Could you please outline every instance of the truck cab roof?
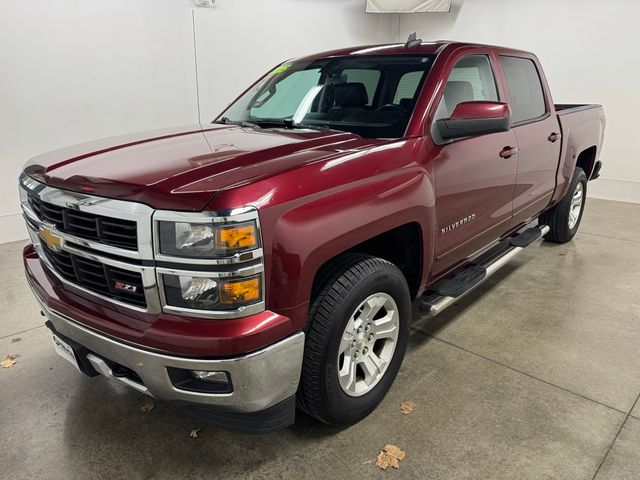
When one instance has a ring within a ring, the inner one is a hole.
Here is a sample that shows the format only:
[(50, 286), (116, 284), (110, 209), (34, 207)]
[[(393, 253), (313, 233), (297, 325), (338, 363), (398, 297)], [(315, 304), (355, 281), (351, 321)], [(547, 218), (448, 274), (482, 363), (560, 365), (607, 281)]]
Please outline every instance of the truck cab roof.
[(301, 61), (311, 61), (324, 58), (359, 55), (392, 55), (415, 54), (433, 54), (437, 55), (443, 51), (446, 47), (453, 47), (450, 49), (465, 48), (470, 48), (495, 49), (504, 52), (519, 53), (525, 55), (531, 55), (531, 53), (521, 50), (500, 46), (450, 40), (435, 40), (433, 41), (424, 41), (419, 44), (409, 47), (404, 43), (380, 44), (366, 45), (327, 51), (297, 58), (292, 60)]

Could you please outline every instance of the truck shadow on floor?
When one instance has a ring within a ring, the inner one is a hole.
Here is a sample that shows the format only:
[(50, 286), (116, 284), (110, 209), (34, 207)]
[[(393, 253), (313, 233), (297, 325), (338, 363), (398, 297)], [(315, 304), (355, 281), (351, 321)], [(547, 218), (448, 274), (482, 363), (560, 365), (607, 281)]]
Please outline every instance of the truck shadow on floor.
[[(249, 434), (220, 429), (193, 419), (178, 407), (160, 402), (100, 378), (92, 379), (79, 377), (78, 383), (72, 386), (60, 423), (63, 429), (61, 450), (64, 454), (60, 462), (70, 478), (213, 478), (238, 479), (261, 478), (286, 478), (294, 473), (286, 471), (295, 464), (302, 465), (311, 462), (317, 471), (327, 452), (326, 445), (320, 454), (317, 449), (327, 439), (346, 430), (350, 427), (333, 427), (319, 423), (301, 412), (297, 412), (296, 424), (283, 430), (264, 435)], [(298, 478), (315, 478), (304, 474), (306, 468), (294, 475)], [(149, 402), (155, 406), (145, 413), (140, 409)], [(197, 431), (197, 439), (190, 434)]]

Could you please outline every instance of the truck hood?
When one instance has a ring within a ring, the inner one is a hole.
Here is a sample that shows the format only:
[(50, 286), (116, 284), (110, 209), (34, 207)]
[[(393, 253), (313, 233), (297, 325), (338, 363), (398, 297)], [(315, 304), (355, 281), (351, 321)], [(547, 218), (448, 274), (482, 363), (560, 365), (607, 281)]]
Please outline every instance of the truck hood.
[(141, 202), (160, 209), (201, 211), (218, 191), (272, 175), (313, 162), (319, 161), (381, 144), (381, 140), (364, 139), (354, 134), (332, 131), (256, 129), (229, 125), (211, 125), (204, 127), (196, 125), (114, 137), (65, 148), (34, 157), (24, 168), (29, 176), (52, 186), (99, 196)]

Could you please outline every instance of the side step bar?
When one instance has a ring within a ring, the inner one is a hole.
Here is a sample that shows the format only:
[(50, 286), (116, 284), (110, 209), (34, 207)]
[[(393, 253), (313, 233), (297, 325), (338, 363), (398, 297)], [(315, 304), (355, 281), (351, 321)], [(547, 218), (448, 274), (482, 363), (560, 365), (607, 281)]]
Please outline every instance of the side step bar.
[(493, 250), (482, 256), (478, 260), (455, 275), (438, 283), (423, 295), (419, 302), (419, 309), (432, 317), (437, 315), (477, 287), (526, 248), (549, 232), (550, 228), (545, 225), (538, 225), (505, 240)]

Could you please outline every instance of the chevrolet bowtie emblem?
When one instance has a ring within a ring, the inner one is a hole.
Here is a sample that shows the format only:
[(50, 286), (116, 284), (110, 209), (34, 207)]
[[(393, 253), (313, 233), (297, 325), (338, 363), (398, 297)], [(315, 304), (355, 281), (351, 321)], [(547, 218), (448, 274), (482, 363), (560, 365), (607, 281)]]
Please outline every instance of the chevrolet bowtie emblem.
[(53, 232), (53, 227), (46, 225), (41, 225), (39, 229), (39, 236), (43, 243), (44, 243), (52, 250), (57, 252), (61, 250), (62, 244), (62, 239), (57, 235)]

